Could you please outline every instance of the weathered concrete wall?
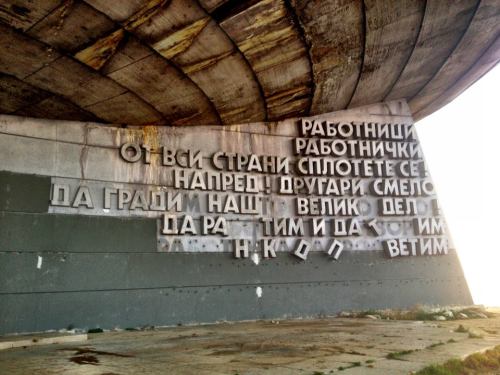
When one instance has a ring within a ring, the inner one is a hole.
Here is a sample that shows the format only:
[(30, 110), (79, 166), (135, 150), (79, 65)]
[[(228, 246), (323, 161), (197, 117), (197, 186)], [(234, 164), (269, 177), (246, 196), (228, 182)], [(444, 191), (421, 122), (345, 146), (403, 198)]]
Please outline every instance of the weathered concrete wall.
[[(383, 233), (379, 239), (369, 238), (345, 239), (347, 246), (337, 262), (315, 248), (304, 262), (289, 252), (279, 252), (275, 259), (235, 259), (227, 240), (215, 237), (192, 236), (182, 239), (184, 252), (174, 252), (165, 247), (165, 236), (161, 235), (159, 214), (103, 208), (101, 202), (95, 202), (94, 209), (54, 206), (50, 204), (51, 184), (64, 183), (74, 186), (151, 186), (159, 188), (172, 186), (171, 175), (154, 164), (128, 164), (119, 158), (119, 146), (125, 142), (135, 142), (178, 149), (189, 145), (208, 154), (219, 151), (285, 156), (293, 158), (291, 143), (297, 132), (296, 120), (286, 120), (280, 123), (239, 125), (227, 127), (177, 127), (124, 129), (89, 123), (76, 123), (1, 116), (0, 125), (0, 333), (36, 331), (69, 327), (105, 328), (267, 318), (302, 317), (332, 314), (344, 309), (359, 309), (408, 306), (416, 304), (468, 304), (472, 302), (456, 253), (451, 245), (448, 255), (388, 258), (382, 251), (381, 241), (388, 236), (385, 230), (392, 222), (387, 219), (381, 223)], [(321, 116), (336, 121), (357, 121), (412, 124), (406, 102), (393, 102)], [(241, 215), (231, 214), (231, 221), (238, 230), (231, 235), (259, 239), (258, 223)], [(292, 212), (285, 198), (283, 215)], [(411, 218), (398, 218), (400, 223), (411, 222)], [(429, 208), (429, 197), (424, 197), (424, 206)], [(272, 199), (281, 199), (273, 192)], [(411, 223), (400, 228), (411, 228)]]

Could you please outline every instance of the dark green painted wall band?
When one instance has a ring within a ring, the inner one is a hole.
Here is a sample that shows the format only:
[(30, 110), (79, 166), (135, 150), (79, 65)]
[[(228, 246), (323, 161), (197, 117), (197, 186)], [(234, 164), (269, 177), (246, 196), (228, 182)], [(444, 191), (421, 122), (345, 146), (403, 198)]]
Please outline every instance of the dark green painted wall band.
[(102, 217), (78, 215), (56, 214), (44, 214), (0, 212), (0, 251), (49, 251), (88, 252), (109, 252), (118, 251), (122, 252), (141, 251), (145, 252), (157, 250), (156, 235), (157, 226), (155, 219)]
[(262, 297), (257, 297), (255, 285), (184, 288), (169, 288), (145, 290), (97, 291), (74, 293), (50, 293), (3, 295), (0, 307), (0, 333), (39, 331), (64, 327), (75, 327), (84, 329), (100, 327), (106, 329), (136, 327), (151, 325), (156, 326), (206, 322), (303, 317), (314, 317), (332, 315), (343, 310), (360, 310), (391, 307), (400, 308), (421, 304), (449, 305), (454, 304), (466, 305), (471, 303), (465, 281), (447, 280), (421, 280), (352, 281), (321, 283), (262, 285)]
[(6, 171), (0, 171), (0, 211), (31, 212), (48, 212), (50, 188), (51, 188), (51, 178), (42, 176), (14, 173)]
[[(279, 253), (277, 259), (263, 260), (256, 266), (250, 259), (236, 260), (231, 253), (157, 253), (157, 224), (156, 219), (103, 217), (60, 214), (47, 214), (51, 178), (0, 171), (0, 334), (39, 331), (68, 327), (89, 328), (123, 328), (147, 325), (167, 325), (234, 320), (317, 316), (334, 314), (340, 310), (394, 307), (406, 307), (416, 304), (466, 305), (472, 302), (456, 253), (452, 250), (449, 256), (387, 259), (381, 251), (345, 251), (337, 263), (321, 253), (310, 253), (306, 263), (287, 253)], [(257, 296), (256, 287), (262, 287), (262, 298)]]
[[(382, 252), (364, 251), (351, 252), (345, 251), (338, 261), (333, 261), (321, 253), (310, 253), (306, 262), (300, 261), (288, 253), (279, 253), (276, 259), (262, 260), (257, 266), (249, 259), (236, 260), (231, 253), (38, 253), (0, 253), (0, 294), (11, 293), (60, 292), (102, 290), (148, 289), (170, 287), (236, 285), (249, 284), (253, 285), (285, 283), (292, 285), (297, 283), (343, 281), (389, 280), (432, 279), (463, 280), (463, 276), (457, 256), (454, 252), (447, 256), (421, 257), (389, 259)], [(37, 268), (39, 255), (41, 259), (41, 267)]]

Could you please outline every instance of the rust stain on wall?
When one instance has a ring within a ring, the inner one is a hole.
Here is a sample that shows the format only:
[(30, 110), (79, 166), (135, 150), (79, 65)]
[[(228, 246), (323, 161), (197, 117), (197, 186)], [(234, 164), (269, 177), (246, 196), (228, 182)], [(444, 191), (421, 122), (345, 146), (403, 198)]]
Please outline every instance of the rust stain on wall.
[(158, 127), (153, 125), (142, 126), (143, 143), (149, 146), (152, 150), (156, 150), (160, 148), (160, 142), (158, 136)]

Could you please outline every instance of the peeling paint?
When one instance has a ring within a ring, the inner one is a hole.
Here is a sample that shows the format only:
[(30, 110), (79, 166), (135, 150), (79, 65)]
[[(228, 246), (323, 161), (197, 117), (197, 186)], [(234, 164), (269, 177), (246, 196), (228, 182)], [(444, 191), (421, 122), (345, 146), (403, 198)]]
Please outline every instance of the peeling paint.
[(287, 16), (283, 1), (273, 0), (263, 0), (248, 8), (247, 11), (257, 11), (259, 15), (258, 19), (250, 25), (245, 28), (245, 30), (254, 30), (260, 27), (266, 28), (276, 23), (282, 19)]
[(299, 115), (305, 114), (305, 113), (310, 102), (311, 88), (307, 85), (301, 85), (303, 86), (294, 87), (274, 94), (270, 96), (266, 97), (267, 106), (270, 116), (277, 118), (284, 116)]
[(97, 70), (101, 69), (106, 63), (115, 53), (121, 41), (123, 40), (125, 33), (123, 29), (119, 29), (107, 36), (98, 40), (96, 43), (76, 53), (74, 57), (81, 62), (94, 69)]
[(309, 52), (312, 65), (315, 86), (311, 106), (311, 114), (325, 113), (346, 108), (353, 93), (361, 66), (361, 59), (364, 44), (363, 21), (363, 10), (361, 1), (352, 1), (334, 0), (321, 3), (321, 16), (318, 17), (318, 8), (307, 0), (291, 0), (291, 4), (303, 29), (310, 47)]
[(260, 258), (258, 253), (253, 253), (251, 257), (251, 258), (255, 265), (259, 265), (260, 261)]
[(146, 5), (128, 19), (123, 25), (126, 30), (131, 31), (138, 27), (147, 21), (163, 8), (166, 5), (170, 3), (170, 0), (150, 0)]
[(199, 61), (195, 63), (189, 65), (185, 65), (181, 67), (184, 73), (188, 74), (192, 74), (208, 68), (209, 67), (214, 65), (221, 60), (226, 58), (236, 53), (236, 52), (231, 50), (231, 51), (226, 52), (219, 55), (213, 56), (211, 58)]
[(243, 41), (237, 44), (242, 52), (246, 52), (254, 54), (268, 50), (268, 49), (276, 47), (276, 44), (287, 39), (293, 38), (293, 39), (297, 38), (297, 37), (292, 26), (289, 26), (282, 29), (274, 30), (275, 31), (260, 34), (250, 37)]
[[(257, 74), (263, 71), (274, 68), (279, 66), (280, 69), (288, 69), (292, 73), (292, 77), (296, 77), (294, 73), (287, 65), (292, 62), (303, 58), (307, 59), (306, 51), (300, 48), (298, 49), (288, 48), (282, 53), (275, 53), (263, 52), (256, 56), (252, 56), (253, 65), (252, 66), (254, 70)], [(285, 44), (289, 43), (294, 43), (291, 38), (286, 41), (281, 43)], [(287, 83), (293, 83), (294, 79), (290, 78), (284, 81)], [(308, 65), (310, 64), (306, 59), (304, 62)], [(263, 54), (268, 56), (262, 56)]]
[(9, 4), (0, 4), (0, 20), (8, 24), (13, 24), (16, 22), (23, 24), (31, 22), (29, 16), (30, 14), (30, 9), (22, 6), (18, 6)]
[(179, 54), (187, 50), (192, 44), (196, 38), (206, 26), (210, 20), (210, 16), (199, 20), (173, 33), (152, 45), (154, 49), (167, 59), (170, 59)]
[(241, 114), (247, 111), (248, 107), (241, 107), (226, 111), (222, 108), (219, 109), (219, 113), (224, 124), (232, 122), (227, 119), (233, 118), (231, 117), (236, 117)]
[(310, 98), (299, 99), (290, 101), (283, 104), (275, 105), (269, 107), (269, 116), (277, 119), (281, 118), (294, 117), (301, 116), (306, 114), (307, 108), (310, 102)]
[(59, 20), (55, 28), (56, 29), (55, 31), (56, 33), (62, 28), (68, 14), (69, 14), (70, 10), (70, 9), (73, 5), (74, 1), (72, 0), (65, 0), (61, 5), (61, 6), (54, 11), (60, 13), (58, 14)]
[(258, 286), (256, 289), (256, 294), (258, 298), (261, 298), (263, 293), (262, 287)]
[(278, 106), (289, 102), (293, 100), (300, 99), (306, 96), (307, 97), (311, 91), (309, 86), (305, 85), (301, 85), (303, 86), (294, 87), (274, 94), (266, 97), (266, 99), (268, 102), (268, 107)]
[(309, 107), (312, 83), (311, 68), (306, 47), (300, 36), (300, 32), (294, 23), (288, 10), (283, 1), (275, 0), (263, 0), (222, 22), (221, 26), (235, 42), (240, 51), (244, 54), (261, 85), (266, 102), (267, 111), (269, 119), (282, 118), (291, 114), (304, 114)]

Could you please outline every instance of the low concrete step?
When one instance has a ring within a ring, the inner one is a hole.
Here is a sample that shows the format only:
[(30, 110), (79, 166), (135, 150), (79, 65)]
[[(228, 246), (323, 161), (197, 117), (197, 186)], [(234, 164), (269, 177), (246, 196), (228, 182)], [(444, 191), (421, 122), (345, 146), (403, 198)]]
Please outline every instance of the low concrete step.
[(22, 347), (27, 347), (40, 345), (57, 344), (85, 341), (88, 339), (87, 333), (70, 334), (64, 333), (44, 333), (42, 334), (34, 334), (24, 335), (6, 336), (0, 337), (0, 350)]

